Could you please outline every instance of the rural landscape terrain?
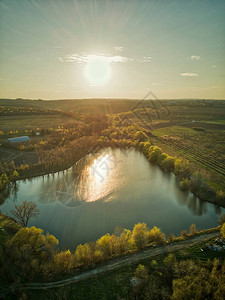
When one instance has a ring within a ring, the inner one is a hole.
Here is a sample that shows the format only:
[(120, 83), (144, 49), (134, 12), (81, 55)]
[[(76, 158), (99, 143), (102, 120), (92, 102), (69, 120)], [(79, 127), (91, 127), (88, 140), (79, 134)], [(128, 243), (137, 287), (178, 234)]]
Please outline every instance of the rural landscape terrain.
[(225, 33), (225, 0), (84, 0), (0, 0), (0, 299), (9, 300), (225, 300)]
[[(207, 100), (134, 100), (99, 99), (50, 101), (17, 99), (15, 100), (1, 99), (0, 103), (1, 113), (0, 126), (1, 140), (1, 205), (5, 202), (10, 195), (17, 193), (17, 184), (18, 180), (57, 172), (69, 168), (90, 152), (97, 152), (106, 147), (125, 148), (131, 147), (143, 152), (151, 164), (159, 166), (166, 173), (173, 172), (177, 177), (179, 187), (186, 193), (190, 191), (202, 200), (214, 203), (219, 207), (225, 207), (225, 156), (224, 152), (225, 134), (225, 101)], [(141, 299), (154, 291), (156, 299), (169, 297), (173, 289), (172, 299), (180, 299), (183, 292), (180, 286), (185, 281), (186, 289), (190, 288), (186, 276), (194, 276), (195, 272), (202, 274), (195, 284), (199, 286), (204, 276), (217, 276), (215, 280), (224, 280), (224, 265), (220, 267), (219, 259), (225, 256), (224, 250), (220, 253), (212, 249), (202, 252), (202, 248), (207, 247), (209, 238), (212, 244), (219, 240), (220, 227), (225, 219), (221, 214), (219, 227), (206, 231), (199, 231), (193, 223), (189, 231), (183, 230), (179, 237), (172, 234), (167, 236), (156, 227), (148, 229), (144, 223), (135, 224), (133, 231), (122, 228), (115, 229), (114, 233), (104, 235), (95, 243), (91, 242), (77, 247), (75, 251), (57, 249), (58, 239), (34, 227), (26, 228), (24, 215), (14, 214), (21, 208), (29, 221), (30, 217), (22, 203), (9, 217), (1, 214), (1, 268), (2, 286), (5, 296), (31, 297), (35, 289), (35, 297), (61, 298), (69, 294), (71, 299), (97, 299), (99, 294), (108, 299), (114, 299), (116, 295)], [(23, 283), (44, 281), (60, 282), (51, 288), (51, 284), (40, 287)], [(8, 139), (20, 136), (28, 136), (30, 140), (11, 144)], [(96, 279), (91, 279), (92, 275), (82, 277), (83, 272), (96, 266)], [(214, 299), (220, 299), (225, 291), (223, 283), (213, 295)], [(167, 250), (164, 246), (154, 253), (153, 245), (175, 245), (174, 250)], [(149, 254), (139, 258), (134, 254), (147, 247)], [(90, 287), (89, 294), (85, 296), (85, 285), (88, 280)], [(202, 296), (210, 287), (205, 286), (200, 292)], [(69, 275), (76, 275), (73, 280), (64, 280)], [(203, 237), (192, 243), (192, 236)], [(177, 273), (181, 266), (185, 269), (181, 275)], [(167, 282), (162, 291), (160, 288), (161, 282)], [(184, 247), (182, 243), (187, 240), (191, 242)], [(98, 285), (103, 279), (104, 289)], [(81, 271), (81, 279), (75, 279), (78, 275)], [(163, 277), (159, 279), (159, 272), (163, 272)], [(210, 275), (210, 272), (218, 272), (218, 275)], [(110, 288), (112, 279), (114, 288)], [(6, 288), (9, 282), (12, 288)], [(215, 259), (210, 264), (208, 259)], [(16, 217), (17, 222), (10, 217)], [(224, 235), (224, 225), (221, 230)], [(108, 262), (112, 264), (112, 271)], [(107, 271), (108, 275), (101, 275)], [(191, 277), (189, 282), (193, 284)]]

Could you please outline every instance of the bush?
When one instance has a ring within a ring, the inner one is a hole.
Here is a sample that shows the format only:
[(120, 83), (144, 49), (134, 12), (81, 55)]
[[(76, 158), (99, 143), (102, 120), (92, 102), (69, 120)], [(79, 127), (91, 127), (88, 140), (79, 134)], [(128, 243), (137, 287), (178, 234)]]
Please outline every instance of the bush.
[(189, 180), (185, 178), (180, 181), (180, 186), (181, 190), (186, 191), (188, 191), (190, 184)]
[(165, 237), (164, 233), (161, 232), (160, 228), (159, 228), (155, 226), (151, 229), (150, 229), (147, 235), (148, 239), (148, 242), (156, 242), (157, 244), (161, 244), (165, 241)]
[(170, 156), (168, 156), (162, 161), (161, 165), (164, 170), (168, 172), (173, 172), (174, 170), (174, 168), (175, 158)]
[(155, 163), (159, 163), (161, 157), (162, 151), (159, 147), (155, 146), (151, 146), (149, 149), (148, 154), (148, 158), (150, 162)]
[(196, 229), (196, 225), (194, 224), (193, 223), (190, 227), (189, 232), (192, 236), (193, 235), (195, 234), (197, 230)]
[(182, 178), (188, 178), (190, 175), (190, 165), (188, 160), (184, 159), (176, 159), (174, 165), (175, 169), (174, 170), (175, 175), (177, 175), (181, 177)]
[(134, 275), (136, 275), (134, 276), (140, 279), (147, 279), (148, 274), (148, 270), (147, 269), (144, 265), (140, 264), (139, 264), (135, 271)]
[(186, 237), (187, 236), (187, 232), (188, 231), (185, 230), (181, 231), (180, 237), (181, 236), (182, 237)]

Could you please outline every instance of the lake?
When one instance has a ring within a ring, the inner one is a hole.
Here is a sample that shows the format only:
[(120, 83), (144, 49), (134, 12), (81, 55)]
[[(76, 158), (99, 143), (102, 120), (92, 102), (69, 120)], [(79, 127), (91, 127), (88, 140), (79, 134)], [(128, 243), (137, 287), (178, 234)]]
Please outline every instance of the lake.
[(145, 222), (149, 227), (158, 226), (166, 234), (173, 233), (177, 235), (184, 229), (188, 230), (192, 223), (196, 224), (197, 228), (204, 229), (217, 226), (218, 214), (225, 213), (224, 209), (210, 203), (201, 201), (190, 193), (185, 193), (181, 191), (174, 175), (164, 173), (159, 167), (151, 165), (142, 153), (133, 149), (126, 150), (106, 148), (97, 154), (90, 154), (78, 162), (71, 168), (65, 171), (49, 175), (42, 176), (23, 181), (18, 181), (18, 191), (7, 199), (0, 207), (1, 212), (10, 215), (10, 210), (25, 200), (36, 202), (41, 214), (29, 221), (29, 226), (33, 225), (43, 229), (58, 238), (61, 248), (75, 249), (78, 244), (96, 240), (101, 236), (107, 233), (113, 233), (116, 226), (121, 226), (131, 230), (137, 222)]

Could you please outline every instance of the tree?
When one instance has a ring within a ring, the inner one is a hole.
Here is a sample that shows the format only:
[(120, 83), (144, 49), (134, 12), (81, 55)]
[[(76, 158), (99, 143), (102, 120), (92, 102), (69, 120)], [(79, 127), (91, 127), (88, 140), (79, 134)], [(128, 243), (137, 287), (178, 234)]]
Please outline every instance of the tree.
[[(28, 254), (36, 256), (38, 254), (42, 253), (46, 251), (49, 253), (47, 254), (51, 253), (52, 248), (54, 248), (57, 244), (58, 246), (58, 241), (54, 236), (49, 234), (43, 235), (43, 230), (32, 226), (31, 228), (25, 227), (26, 228), (21, 228), (12, 238), (9, 242), (9, 247), (12, 249), (17, 250), (17, 255), (19, 252), (22, 257), (23, 253), (23, 251), (27, 258)], [(17, 257), (18, 259), (18, 254)]]
[(174, 164), (175, 170), (174, 169), (175, 174), (181, 177), (182, 178), (188, 178), (190, 175), (190, 165), (188, 160), (184, 159), (176, 159)]
[(142, 131), (137, 131), (134, 136), (134, 139), (140, 141), (138, 142), (143, 142), (147, 140), (148, 138), (147, 134)]
[(16, 217), (18, 221), (23, 227), (27, 227), (30, 218), (37, 216), (40, 212), (36, 205), (37, 204), (33, 202), (23, 201), (21, 205), (15, 206), (15, 210), (11, 210), (11, 214), (12, 213), (14, 217)]
[(148, 270), (147, 269), (144, 265), (140, 264), (139, 264), (135, 271), (134, 275), (136, 275), (134, 276), (140, 279), (147, 279), (148, 274)]
[(174, 170), (174, 166), (175, 158), (170, 156), (168, 156), (162, 161), (161, 165), (164, 170), (168, 172), (173, 172)]
[(66, 274), (70, 273), (74, 266), (75, 257), (74, 256), (70, 251), (71, 250), (66, 250), (68, 251), (62, 251), (54, 256), (53, 261), (53, 266), (52, 266), (54, 271), (58, 273), (65, 274)]
[(97, 247), (103, 252), (105, 257), (107, 257), (111, 255), (112, 255), (112, 250), (111, 237), (109, 233), (107, 233), (107, 234), (101, 237), (97, 242)]
[(139, 249), (140, 249), (147, 245), (147, 236), (148, 230), (146, 224), (147, 223), (139, 223), (135, 225), (132, 232), (132, 240), (135, 246)]
[(79, 264), (90, 265), (93, 259), (93, 257), (92, 252), (90, 247), (87, 243), (83, 245), (78, 245), (75, 252), (75, 256), (78, 263)]
[(193, 235), (196, 233), (196, 226), (197, 225), (193, 224), (190, 226), (189, 232), (192, 236)]
[(158, 244), (162, 244), (165, 240), (165, 234), (161, 232), (160, 228), (159, 228), (155, 226), (151, 229), (150, 229), (147, 235), (148, 237), (148, 242), (156, 242)]
[(224, 222), (221, 228), (221, 232), (224, 239), (225, 237), (225, 224)]

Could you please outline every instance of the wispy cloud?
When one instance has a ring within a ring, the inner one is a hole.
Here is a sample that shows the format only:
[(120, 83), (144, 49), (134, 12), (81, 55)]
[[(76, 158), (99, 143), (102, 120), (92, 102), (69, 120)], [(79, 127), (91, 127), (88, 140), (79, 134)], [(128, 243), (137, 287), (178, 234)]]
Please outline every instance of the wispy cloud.
[(213, 64), (212, 68), (216, 68), (218, 66), (214, 65)]
[(120, 46), (115, 46), (114, 49), (116, 52), (119, 52), (123, 51), (124, 47)]
[(83, 63), (87, 63), (88, 61), (96, 59), (97, 60), (104, 60), (109, 63), (116, 63), (121, 62), (119, 63), (132, 62), (149, 62), (151, 61), (151, 57), (147, 56), (145, 56), (138, 58), (125, 56), (117, 55), (113, 56), (100, 54), (86, 54), (84, 53), (80, 54), (76, 53), (74, 54), (68, 55), (63, 58), (64, 57), (58, 57), (58, 60), (61, 62), (70, 62)]
[(196, 73), (195, 73), (180, 73), (179, 75), (186, 77), (195, 77), (200, 75)]
[(200, 60), (200, 56), (192, 55), (191, 58), (191, 60)]

